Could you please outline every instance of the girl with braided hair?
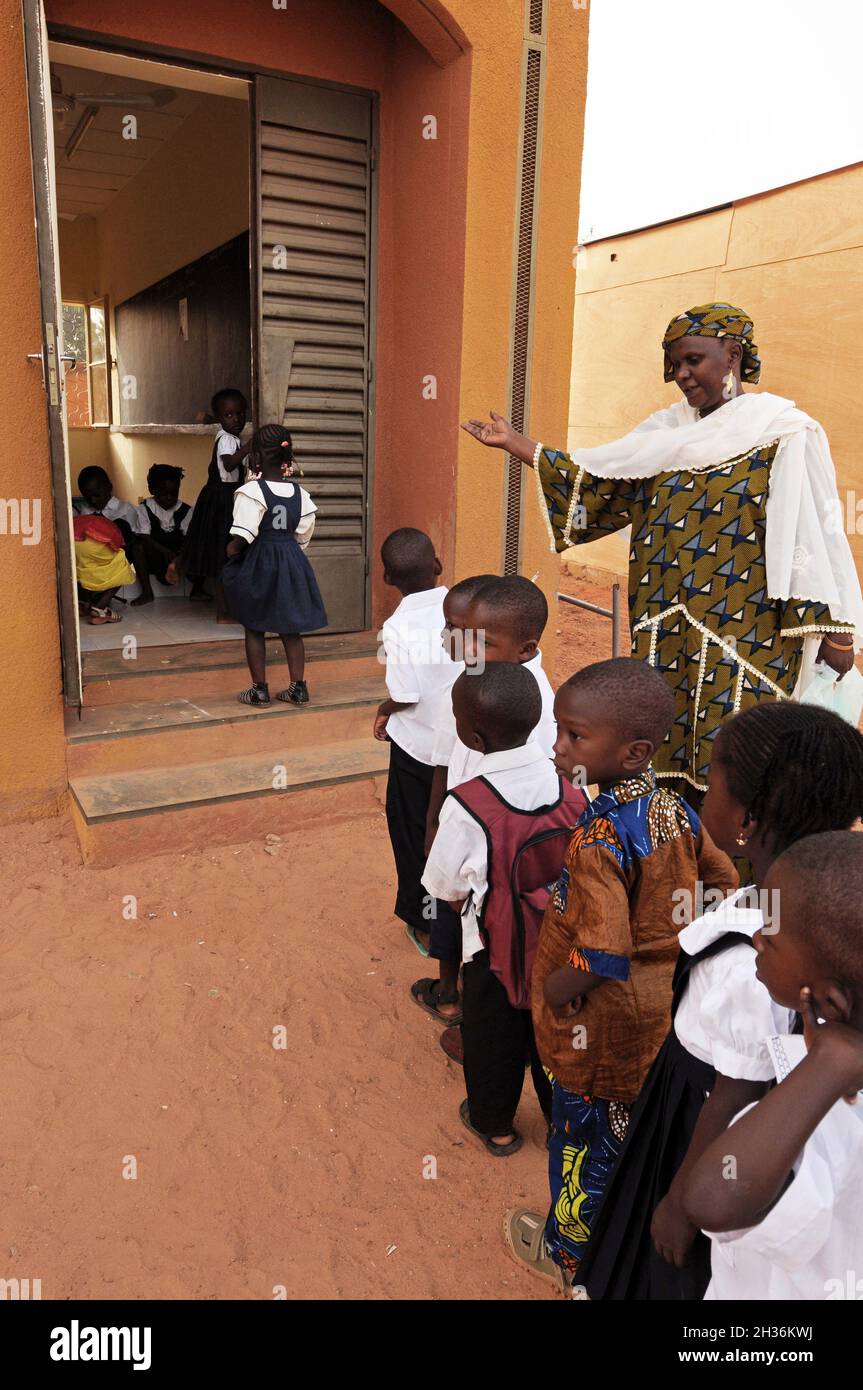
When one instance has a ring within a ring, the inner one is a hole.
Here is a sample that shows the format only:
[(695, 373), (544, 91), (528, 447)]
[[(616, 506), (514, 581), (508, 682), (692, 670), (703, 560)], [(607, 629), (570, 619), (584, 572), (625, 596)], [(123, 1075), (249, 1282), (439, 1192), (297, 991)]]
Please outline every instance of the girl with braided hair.
[(293, 704), (306, 704), (310, 700), (304, 677), (304, 645), (301, 633), (325, 627), (328, 620), (312, 566), (304, 553), (313, 533), (316, 507), (305, 489), (289, 480), (294, 470), (291, 434), (278, 424), (267, 424), (256, 431), (251, 441), (250, 480), (237, 489), (222, 581), (227, 603), (233, 617), (244, 626), (246, 654), (253, 685), (237, 697), (246, 705), (265, 706), (271, 702), (266, 676), (266, 633), (276, 632), (282, 640), (290, 671), (290, 686), (276, 697)]
[(701, 1299), (710, 1280), (710, 1241), (685, 1217), (681, 1197), (688, 1174), (703, 1152), (745, 1106), (763, 1096), (776, 1075), (764, 1040), (771, 1035), (795, 1032), (796, 1016), (775, 1003), (756, 975), (753, 933), (770, 934), (781, 929), (780, 912), (763, 888), (770, 865), (791, 845), (809, 835), (852, 828), (863, 812), (863, 735), (839, 717), (819, 707), (783, 702), (761, 702), (724, 723), (715, 741), (702, 821), (718, 847), (732, 856), (746, 850), (754, 881), (683, 928), (679, 936), (681, 951), (673, 983), (672, 1025), (632, 1111), (628, 1133), (596, 1219), (590, 1247), (578, 1270), (578, 1281), (591, 1299)]

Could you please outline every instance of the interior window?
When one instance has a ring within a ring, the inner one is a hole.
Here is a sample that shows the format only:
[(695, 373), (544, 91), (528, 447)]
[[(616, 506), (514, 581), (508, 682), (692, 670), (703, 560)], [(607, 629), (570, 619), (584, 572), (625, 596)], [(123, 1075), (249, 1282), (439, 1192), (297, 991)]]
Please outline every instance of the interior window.
[(65, 383), (68, 424), (73, 427), (89, 426), (91, 422), (90, 399), (87, 360), (87, 316), (85, 304), (77, 303), (64, 303), (62, 307), (62, 336), (64, 353), (74, 355), (76, 363), (65, 365)]
[(104, 299), (88, 304), (87, 309), (88, 349), (87, 353), (91, 420), (92, 424), (110, 424), (110, 392), (109, 387), (106, 314)]

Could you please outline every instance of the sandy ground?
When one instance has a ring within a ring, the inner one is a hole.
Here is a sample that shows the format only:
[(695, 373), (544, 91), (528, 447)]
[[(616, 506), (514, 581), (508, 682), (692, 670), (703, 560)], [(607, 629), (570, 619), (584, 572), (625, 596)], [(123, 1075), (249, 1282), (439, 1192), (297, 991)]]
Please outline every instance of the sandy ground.
[[(547, 1298), (551, 1292), (509, 1261), (499, 1231), (507, 1206), (546, 1202), (544, 1127), (534, 1096), (526, 1090), (518, 1120), (528, 1142), (506, 1162), (488, 1158), (457, 1121), (463, 1075), (437, 1047), (439, 1026), (409, 1000), (409, 985), (428, 970), (392, 916), (393, 874), (383, 808), (359, 815), (348, 833), (312, 823), (266, 851), (263, 840), (99, 871), (82, 867), (71, 826), (63, 821), (20, 826), (5, 835), (0, 870), (9, 898), (0, 934), (4, 986), (0, 1014), (2, 1120), (0, 1278), (41, 1279), (43, 1298), (270, 1298), (280, 1284), (291, 1298)], [(610, 654), (610, 622), (567, 609), (559, 616), (560, 652), (555, 684), (583, 663)], [(606, 591), (579, 584), (582, 597), (608, 604)], [(137, 898), (137, 919), (123, 916), (129, 894)], [(285, 1029), (286, 1047), (272, 1046), (278, 1028)]]

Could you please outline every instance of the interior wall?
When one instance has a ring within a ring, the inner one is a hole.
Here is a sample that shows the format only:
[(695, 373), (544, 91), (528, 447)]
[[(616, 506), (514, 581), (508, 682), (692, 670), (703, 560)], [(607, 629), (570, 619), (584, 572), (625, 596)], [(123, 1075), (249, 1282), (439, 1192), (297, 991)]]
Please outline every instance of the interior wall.
[[(99, 217), (59, 221), (61, 279), (64, 298), (88, 300), (107, 296), (113, 345), (115, 338), (114, 310), (117, 304), (249, 228), (249, 107), (245, 101), (202, 95), (200, 105), (108, 205)], [(153, 462), (168, 462), (185, 470), (182, 497), (193, 502), (204, 482), (212, 449), (212, 435), (123, 435), (101, 426), (69, 430), (69, 449), (73, 488), (79, 469), (95, 462), (109, 471), (117, 495), (135, 503), (148, 493), (146, 474)], [(201, 411), (207, 411), (212, 393), (224, 382), (201, 382)], [(116, 419), (118, 383), (116, 371), (112, 375)]]
[[(752, 316), (763, 367), (758, 388), (788, 397), (822, 424), (829, 438), (841, 493), (863, 500), (863, 464), (859, 453), (863, 408), (857, 387), (863, 368), (863, 349), (858, 296), (849, 289), (863, 280), (863, 228), (858, 211), (863, 199), (863, 163), (737, 203), (733, 207), (583, 248), (579, 256), (568, 447), (591, 446), (618, 437), (655, 410), (681, 399), (675, 386), (662, 382), (661, 338), (669, 319), (687, 307), (715, 300), (740, 305)], [(858, 568), (863, 568), (863, 536), (853, 532), (848, 536)], [(608, 544), (600, 540), (589, 547), (595, 553)], [(625, 550), (626, 538), (617, 538), (616, 548)]]

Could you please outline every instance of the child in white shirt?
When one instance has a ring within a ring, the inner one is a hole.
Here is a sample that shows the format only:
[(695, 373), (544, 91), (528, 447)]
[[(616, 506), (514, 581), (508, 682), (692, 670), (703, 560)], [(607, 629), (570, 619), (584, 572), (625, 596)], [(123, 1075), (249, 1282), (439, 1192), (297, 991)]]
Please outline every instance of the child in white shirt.
[[(548, 620), (547, 602), (540, 588), (524, 577), (477, 576), (463, 581), (451, 590), (446, 600), (446, 637), (453, 657), (462, 657), (471, 668), (481, 667), (484, 661), (522, 663), (538, 684), (541, 700), (541, 715), (530, 736), (550, 761), (558, 728), (554, 718), (554, 693), (543, 667), (538, 644)], [(426, 832), (427, 848), (434, 840), (442, 800), (448, 791), (477, 775), (482, 755), (458, 739), (450, 700), (439, 709), (432, 756), (435, 765)], [(419, 979), (410, 987), (414, 1001), (440, 1021), (453, 1027), (461, 1020), (457, 985), (461, 945), (446, 916), (432, 924), (430, 954), (440, 961), (440, 977)], [(462, 1060), (459, 1035), (448, 1032), (441, 1039), (442, 1048), (454, 1061)]]
[[(541, 698), (537, 684), (522, 662), (490, 662), (481, 673), (468, 667), (453, 686), (453, 703), (459, 738), (478, 755), (477, 774), (446, 797), (422, 881), (430, 894), (461, 909), (464, 988), (462, 1031), (467, 1098), (460, 1110), (460, 1119), (494, 1157), (507, 1157), (521, 1147), (522, 1140), (513, 1123), (524, 1081), (525, 1065), (529, 1060), (537, 1096), (548, 1121), (551, 1113), (551, 1089), (536, 1048), (529, 1006), (512, 1003), (511, 982), (504, 973), (510, 957), (506, 945), (485, 931), (487, 895), (494, 888), (504, 896), (495, 919), (505, 922), (511, 882), (505, 846), (521, 846), (536, 830), (559, 827), (561, 863), (572, 828), (587, 803), (583, 793), (559, 776), (542, 747), (531, 736), (541, 715)], [(479, 820), (469, 792), (481, 782), (491, 788), (495, 805), (492, 820)], [(529, 978), (524, 981), (525, 999), (529, 999)]]
[(391, 743), (386, 799), (386, 812), (398, 883), (394, 914), (405, 923), (406, 934), (423, 955), (429, 952), (420, 934), (427, 931), (436, 907), (425, 899), (420, 879), (425, 865), (425, 830), (433, 771), (432, 756), (436, 714), (460, 669), (441, 645), (446, 588), (437, 584), (442, 570), (430, 537), (415, 528), (400, 528), (387, 537), (381, 550), (385, 581), (403, 595), (399, 606), (382, 627), (382, 651), (386, 661), (386, 681), (389, 697), (380, 704), (374, 723), (375, 738)]
[(780, 1007), (801, 1012), (805, 1037), (774, 1037), (769, 1042), (779, 1084), (737, 1118), (706, 1148), (687, 1176), (682, 1199), (688, 1219), (711, 1235), (712, 1275), (707, 1300), (817, 1300), (847, 1297), (849, 1274), (856, 1287), (856, 1272), (863, 1268), (863, 1108), (858, 1103), (863, 1074), (863, 836), (837, 830), (798, 840), (773, 863), (764, 885), (781, 896), (781, 931), (756, 933), (757, 975)]
[(223, 388), (215, 393), (211, 401), (212, 412), (219, 424), (209, 465), (207, 481), (198, 496), (182, 553), (182, 570), (193, 581), (189, 599), (204, 601), (211, 597), (204, 585), (205, 578), (213, 579), (217, 622), (230, 622), (221, 582), (221, 574), (227, 558), (227, 545), (233, 518), (233, 495), (243, 481), (245, 459), (253, 441), (241, 442), (241, 435), (246, 423), (247, 403), (243, 393), (233, 388)]

